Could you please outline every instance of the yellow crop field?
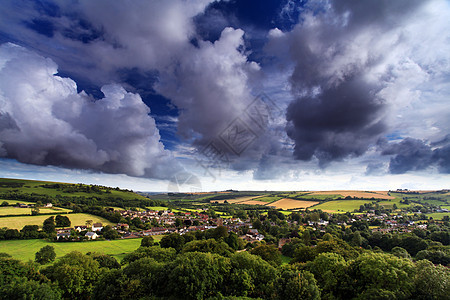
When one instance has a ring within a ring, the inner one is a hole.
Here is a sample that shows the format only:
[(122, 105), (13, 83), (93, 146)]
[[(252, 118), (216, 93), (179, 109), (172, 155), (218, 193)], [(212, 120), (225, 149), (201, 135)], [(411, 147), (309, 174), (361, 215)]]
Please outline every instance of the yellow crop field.
[(270, 206), (274, 206), (278, 209), (293, 209), (306, 208), (310, 207), (319, 203), (320, 202), (314, 201), (308, 201), (296, 200), (284, 198), (269, 204), (267, 205)]
[[(0, 217), (0, 228), (5, 227), (12, 229), (22, 229), (26, 225), (37, 225), (42, 226), (44, 220), (52, 216), (56, 217), (56, 215), (39, 215), (35, 216), (28, 216), (6, 217)], [(77, 213), (75, 214), (67, 214), (66, 216), (70, 219), (72, 227), (78, 225), (85, 225), (86, 220), (91, 220), (95, 223), (101, 223), (104, 225), (114, 225), (111, 222), (101, 217), (93, 215), (81, 213)]]
[(265, 205), (268, 203), (266, 202), (254, 200), (247, 200), (249, 201), (239, 202), (239, 204), (255, 205)]

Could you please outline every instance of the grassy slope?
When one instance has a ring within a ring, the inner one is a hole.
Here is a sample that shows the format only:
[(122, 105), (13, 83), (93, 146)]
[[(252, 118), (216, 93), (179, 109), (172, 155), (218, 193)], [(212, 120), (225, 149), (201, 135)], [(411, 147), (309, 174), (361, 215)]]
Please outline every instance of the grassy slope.
[[(49, 245), (54, 247), (58, 258), (72, 251), (79, 251), (83, 253), (92, 252), (98, 252), (111, 255), (120, 261), (126, 254), (135, 250), (140, 246), (141, 238), (136, 239), (122, 239), (111, 241), (74, 242), (49, 242), (45, 240), (40, 240), (36, 239), (32, 240), (20, 240), (0, 241), (0, 252), (5, 252), (11, 255), (15, 258), (23, 261), (34, 260), (36, 252), (40, 250), (43, 246)], [(159, 241), (163, 236), (154, 236), (155, 241)]]
[[(53, 189), (41, 187), (40, 185), (56, 183), (54, 182), (38, 181), (15, 179), (9, 179), (1, 178), (0, 183), (5, 182), (24, 183), (24, 186), (20, 188), (16, 188), (4, 187), (0, 186), (0, 193), (9, 191), (17, 189), (21, 192), (26, 193), (34, 193), (38, 194), (51, 196), (53, 197), (57, 195), (66, 196), (84, 196), (88, 198), (93, 197), (100, 198), (115, 197), (119, 197), (125, 200), (136, 199), (146, 199), (145, 197), (132, 192), (111, 190), (111, 193), (104, 193), (100, 194), (83, 192), (67, 193)], [(63, 184), (69, 184), (67, 183), (60, 183)]]
[[(11, 229), (22, 229), (26, 225), (37, 225), (42, 226), (44, 220), (52, 216), (53, 215), (39, 215), (35, 216), (28, 216), (6, 217), (0, 218), (0, 227), (7, 227)], [(75, 214), (67, 214), (71, 222), (71, 226), (81, 225), (85, 225), (86, 220), (93, 220), (94, 223), (99, 222), (105, 225), (114, 225), (111, 222), (101, 217), (88, 214), (80, 213)]]
[(373, 201), (367, 200), (336, 200), (327, 202), (311, 207), (310, 209), (320, 209), (324, 211), (337, 212), (344, 212), (349, 211), (351, 212), (355, 209), (359, 209), (362, 204), (366, 203), (370, 203)]

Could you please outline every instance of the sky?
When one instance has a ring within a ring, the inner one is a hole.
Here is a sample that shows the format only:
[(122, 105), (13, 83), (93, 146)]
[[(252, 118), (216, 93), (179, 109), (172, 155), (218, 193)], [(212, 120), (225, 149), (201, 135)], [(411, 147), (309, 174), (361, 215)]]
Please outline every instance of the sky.
[(38, 1), (4, 0), (0, 7), (0, 177), (96, 184), (155, 192), (191, 192), (225, 190), (325, 190), (348, 189), (372, 190), (405, 189), (450, 189), (450, 0), (417, 1), (413, 0), (316, 0), (142, 1), (108, 0)]

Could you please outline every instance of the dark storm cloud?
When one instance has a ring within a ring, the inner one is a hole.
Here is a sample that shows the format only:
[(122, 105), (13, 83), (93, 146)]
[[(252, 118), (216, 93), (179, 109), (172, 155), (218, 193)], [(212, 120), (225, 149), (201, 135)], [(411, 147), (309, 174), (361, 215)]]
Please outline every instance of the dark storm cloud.
[(383, 155), (395, 155), (391, 159), (389, 165), (389, 169), (390, 173), (397, 174), (402, 174), (408, 171), (414, 170), (413, 171), (426, 169), (430, 166), (432, 162), (433, 152), (430, 146), (426, 144), (421, 140), (411, 138), (407, 138), (399, 143), (388, 145), (382, 152)]
[(419, 7), (419, 1), (327, 1), (325, 6), (323, 1), (309, 1), (299, 23), (291, 32), (284, 33), (277, 29), (270, 31), (270, 41), (267, 46), (268, 51), (280, 57), (288, 56), (295, 66), (290, 79), (292, 91), (295, 99), (289, 106), (286, 115), (288, 123), (286, 130), (295, 143), (294, 157), (301, 160), (318, 159), (321, 166), (326, 166), (330, 161), (341, 160), (350, 156), (359, 156), (364, 154), (388, 128), (384, 115), (387, 108), (386, 103), (380, 93), (386, 85), (383, 81), (370, 76), (387, 54), (386, 49), (398, 43), (398, 38), (393, 38), (388, 34), (391, 27), (399, 24)]
[(375, 88), (356, 78), (348, 80), (337, 86), (331, 88), (316, 96), (298, 98), (289, 105), (286, 116), (289, 123), (287, 130), (288, 134), (295, 142), (295, 157), (302, 160), (310, 160), (313, 156), (317, 157), (322, 166), (334, 160), (339, 160), (350, 155), (358, 156), (363, 154), (378, 135), (384, 131), (385, 125), (377, 119), (383, 108), (383, 102), (373, 95)]
[[(440, 173), (450, 173), (450, 142), (446, 139), (430, 145), (422, 140), (411, 138), (405, 138), (404, 140), (398, 143), (388, 144), (383, 145), (382, 155), (391, 155), (389, 166), (390, 173), (397, 174), (401, 174), (412, 171), (424, 170), (432, 166), (436, 166)], [(441, 146), (433, 149), (432, 145), (436, 145), (436, 144)]]

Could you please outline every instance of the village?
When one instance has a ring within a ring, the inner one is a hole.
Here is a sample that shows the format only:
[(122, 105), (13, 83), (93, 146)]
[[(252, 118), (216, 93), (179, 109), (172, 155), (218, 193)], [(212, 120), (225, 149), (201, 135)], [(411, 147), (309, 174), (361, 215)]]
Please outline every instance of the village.
[[(118, 223), (114, 226), (107, 226), (107, 230), (116, 234), (103, 236), (106, 230), (102, 223), (93, 223), (89, 220), (83, 225), (57, 229), (56, 240), (61, 241), (94, 240), (99, 239), (109, 239), (108, 237), (127, 239), (175, 233), (182, 235), (195, 231), (203, 231), (221, 226), (226, 227), (228, 232), (234, 232), (242, 239), (250, 243), (263, 241), (265, 236), (259, 232), (250, 218), (244, 220), (234, 217), (210, 217), (204, 212), (173, 212), (169, 209), (166, 210), (119, 210), (124, 222)], [(427, 224), (420, 215), (410, 216), (398, 214), (391, 215), (384, 213), (377, 215), (373, 210), (366, 213), (341, 215), (322, 213), (325, 217), (320, 219), (307, 217), (309, 212), (298, 212), (305, 222), (300, 222), (288, 217), (283, 220), (285, 226), (298, 229), (301, 225), (304, 229), (319, 230), (324, 233), (327, 226), (332, 225), (347, 227), (358, 222), (365, 222), (370, 225), (371, 232), (392, 233), (408, 233), (415, 229), (427, 229)], [(278, 222), (270, 221), (270, 226), (276, 226)]]

